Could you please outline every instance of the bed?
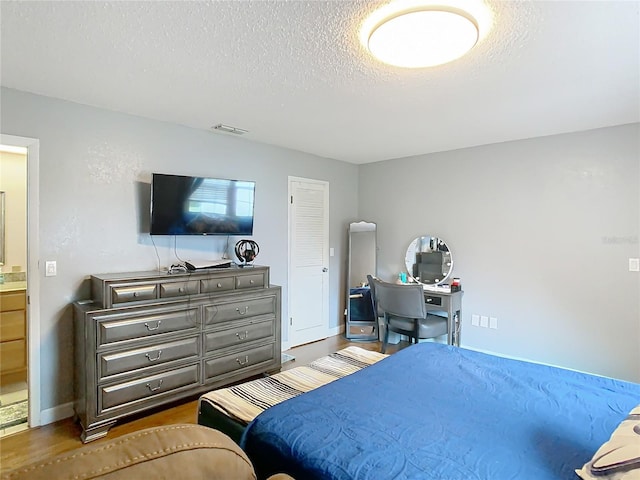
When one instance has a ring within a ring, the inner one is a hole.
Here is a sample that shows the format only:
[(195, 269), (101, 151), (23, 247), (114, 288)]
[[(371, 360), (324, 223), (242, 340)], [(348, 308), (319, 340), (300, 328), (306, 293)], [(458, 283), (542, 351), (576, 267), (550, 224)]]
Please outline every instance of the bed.
[(300, 479), (391, 479), (486, 480), (531, 479), (540, 480), (577, 479), (576, 472), (587, 462), (640, 401), (640, 385), (548, 366), (503, 358), (438, 343), (421, 343), (407, 348), (362, 370), (269, 408), (257, 416), (244, 431), (241, 444), (251, 459), (260, 478), (280, 470)]

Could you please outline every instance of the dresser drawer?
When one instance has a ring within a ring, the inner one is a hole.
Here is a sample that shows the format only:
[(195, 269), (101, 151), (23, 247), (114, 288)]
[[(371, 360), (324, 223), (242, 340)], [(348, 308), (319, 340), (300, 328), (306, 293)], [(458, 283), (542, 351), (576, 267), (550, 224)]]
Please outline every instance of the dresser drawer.
[(215, 351), (227, 347), (272, 337), (275, 335), (274, 328), (274, 320), (269, 320), (253, 324), (241, 326), (221, 331), (207, 333), (205, 336), (205, 352)]
[(111, 408), (121, 406), (136, 401), (159, 396), (186, 387), (191, 387), (199, 384), (199, 364), (195, 364), (165, 372), (140, 378), (135, 380), (110, 386), (102, 387), (99, 390), (99, 401), (98, 412), (99, 414)]
[(235, 289), (235, 277), (216, 277), (218, 278), (206, 279), (200, 280), (200, 289), (201, 293), (209, 293), (218, 292), (231, 291)]
[(15, 310), (22, 310), (26, 309), (26, 293), (23, 291), (16, 292), (6, 292), (0, 294), (0, 311), (3, 312)]
[(0, 313), (0, 340), (1, 342), (12, 340), (21, 339), (26, 337), (26, 316), (24, 310), (17, 310)]
[(110, 286), (111, 294), (111, 300), (113, 305), (132, 302), (153, 300), (157, 298), (157, 292), (158, 288), (156, 284), (146, 284), (144, 285)]
[(191, 295), (195, 295), (199, 293), (199, 282), (197, 281), (176, 282), (168, 283), (163, 283), (160, 287), (160, 298), (166, 298), (175, 297)]
[(205, 375), (207, 379), (221, 375), (226, 374), (257, 365), (261, 363), (270, 361), (275, 358), (275, 344), (271, 344), (259, 347), (244, 351), (240, 353), (225, 356), (208, 360), (205, 361)]
[(170, 332), (196, 330), (197, 326), (198, 311), (197, 306), (181, 310), (164, 313), (131, 315), (119, 315), (96, 317), (98, 321), (98, 346), (109, 344), (120, 341), (143, 338)]
[[(375, 333), (375, 327), (373, 326), (364, 326), (350, 325), (349, 328), (349, 334), (354, 336), (361, 335), (374, 335)], [(350, 338), (352, 337), (347, 337)]]
[(200, 347), (200, 339), (198, 335), (181, 340), (162, 343), (142, 348), (110, 353), (102, 353), (98, 355), (99, 371), (99, 380), (116, 374), (148, 367), (165, 364), (176, 360), (185, 359), (199, 356)]
[(24, 339), (20, 340), (9, 341), (0, 343), (0, 372), (4, 373), (5, 372), (26, 367), (26, 341)]
[(253, 274), (251, 275), (244, 275), (236, 277), (235, 287), (238, 289), (248, 288), (265, 287), (264, 274)]
[(241, 300), (230, 303), (226, 303), (215, 305), (211, 305), (204, 307), (204, 321), (206, 325), (256, 316), (266, 314), (273, 314), (276, 310), (276, 296), (253, 299)]

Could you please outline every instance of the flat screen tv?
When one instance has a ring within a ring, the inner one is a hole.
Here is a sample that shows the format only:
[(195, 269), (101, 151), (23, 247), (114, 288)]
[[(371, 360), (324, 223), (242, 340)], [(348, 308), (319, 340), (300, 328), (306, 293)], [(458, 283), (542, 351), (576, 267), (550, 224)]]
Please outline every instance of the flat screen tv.
[(253, 235), (253, 228), (255, 182), (202, 177), (198, 177), (153, 173), (151, 189), (151, 218), (150, 235)]

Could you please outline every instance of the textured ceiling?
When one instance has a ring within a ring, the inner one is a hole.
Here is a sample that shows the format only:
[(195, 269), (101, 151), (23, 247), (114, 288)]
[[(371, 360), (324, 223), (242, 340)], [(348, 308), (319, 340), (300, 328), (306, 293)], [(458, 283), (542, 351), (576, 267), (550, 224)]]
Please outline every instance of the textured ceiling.
[(141, 2), (115, 1), (11, 2), (0, 2), (1, 38), (1, 84), (7, 87), (202, 129), (223, 123), (250, 130), (243, 138), (355, 163), (363, 163), (505, 141), (636, 122), (640, 121), (640, 22), (638, 1), (486, 1), (494, 23), (471, 52), (456, 62), (430, 69), (412, 70), (386, 66), (372, 59), (359, 43), (358, 28), (381, 1), (185, 1)]

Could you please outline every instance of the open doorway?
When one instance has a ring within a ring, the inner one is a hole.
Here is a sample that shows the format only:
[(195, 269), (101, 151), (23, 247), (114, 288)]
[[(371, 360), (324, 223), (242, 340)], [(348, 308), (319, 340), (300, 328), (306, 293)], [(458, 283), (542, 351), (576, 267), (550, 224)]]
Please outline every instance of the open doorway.
[(28, 393), (27, 282), (27, 148), (0, 144), (0, 436), (20, 431), (28, 427)]
[[(13, 255), (5, 250), (2, 270), (5, 281), (8, 273), (25, 273), (25, 290), (22, 298), (26, 303), (25, 307), (26, 337), (25, 345), (28, 407), (28, 421), (4, 429), (0, 434), (14, 433), (16, 429), (41, 426), (40, 369), (40, 322), (39, 299), (39, 225), (39, 139), (4, 134), (0, 134), (0, 144), (9, 147), (21, 147), (16, 150), (22, 153), (26, 152), (26, 202), (20, 223), (26, 219), (26, 238), (20, 241), (26, 244), (21, 248), (26, 248), (26, 259), (23, 268), (23, 260), (15, 261)], [(5, 218), (4, 227), (13, 229), (13, 223), (7, 218), (9, 207), (9, 197), (5, 195)], [(7, 401), (17, 400), (22, 393), (13, 393), (12, 388), (5, 387), (4, 391), (12, 394)], [(16, 354), (17, 345), (13, 344), (14, 349), (10, 357), (16, 361), (22, 357)], [(19, 266), (25, 272), (14, 272), (12, 268)], [(10, 240), (8, 229), (4, 238), (8, 244)], [(0, 169), (3, 164), (3, 153), (0, 157)], [(0, 170), (0, 179), (6, 177)], [(9, 374), (8, 382), (11, 384), (13, 380)], [(0, 361), (4, 365), (4, 354)], [(24, 410), (24, 403), (19, 407)], [(14, 319), (21, 317), (15, 314)], [(8, 280), (16, 280), (10, 276)], [(2, 286), (11, 283), (7, 281)], [(21, 369), (16, 366), (16, 371)], [(20, 391), (19, 385), (16, 391)]]

